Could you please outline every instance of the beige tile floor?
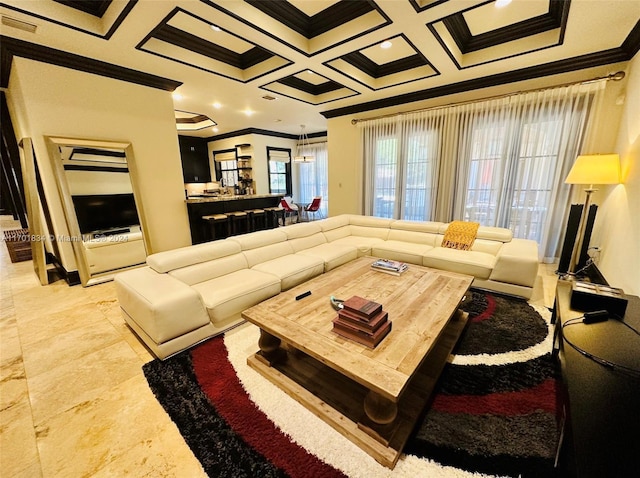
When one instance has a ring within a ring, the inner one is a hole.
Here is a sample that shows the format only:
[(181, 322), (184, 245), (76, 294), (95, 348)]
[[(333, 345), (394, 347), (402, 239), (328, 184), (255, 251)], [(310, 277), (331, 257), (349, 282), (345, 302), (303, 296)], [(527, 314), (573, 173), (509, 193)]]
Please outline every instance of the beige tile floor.
[[(195, 477), (207, 476), (148, 387), (140, 367), (153, 358), (121, 319), (113, 283), (106, 283), (86, 288), (79, 286), (70, 287), (62, 280), (43, 287), (38, 283), (31, 261), (11, 264), (5, 244), (0, 244), (0, 477), (105, 477), (109, 476), (156, 477)], [(556, 279), (553, 265), (541, 265), (531, 302), (549, 307), (553, 302)], [(18, 228), (17, 223), (4, 216), (0, 222), (0, 229)]]

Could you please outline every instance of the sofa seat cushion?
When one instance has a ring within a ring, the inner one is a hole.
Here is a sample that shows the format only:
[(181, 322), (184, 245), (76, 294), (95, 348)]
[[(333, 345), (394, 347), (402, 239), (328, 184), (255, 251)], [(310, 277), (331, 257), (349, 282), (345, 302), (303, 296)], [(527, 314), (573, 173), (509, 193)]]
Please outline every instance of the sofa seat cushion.
[(335, 242), (331, 243), (326, 243), (300, 251), (295, 255), (306, 255), (321, 259), (324, 263), (324, 271), (326, 272), (357, 258), (358, 254), (357, 248), (354, 246), (337, 244)]
[(330, 242), (329, 245), (338, 245), (351, 246), (356, 248), (359, 257), (371, 255), (371, 250), (373, 246), (384, 242), (384, 239), (376, 237), (370, 237), (351, 235), (349, 236), (343, 237)]
[(436, 247), (426, 253), (423, 258), (423, 265), (429, 267), (442, 270), (470, 275), (480, 279), (488, 279), (493, 269), (496, 259), (494, 255), (482, 252), (474, 251), (465, 251), (440, 247)]
[(292, 254), (274, 259), (256, 265), (251, 269), (271, 274), (279, 278), (281, 282), (281, 291), (287, 290), (324, 272), (324, 262), (321, 258), (305, 255)]
[(280, 279), (272, 274), (250, 269), (243, 269), (206, 281), (191, 286), (199, 293), (211, 320), (215, 324), (220, 321), (227, 319), (260, 302), (276, 295), (281, 291)]
[(433, 247), (429, 245), (393, 240), (388, 240), (381, 243), (373, 245), (371, 250), (373, 256), (409, 263), (421, 265), (423, 264), (423, 256), (429, 251), (433, 249)]

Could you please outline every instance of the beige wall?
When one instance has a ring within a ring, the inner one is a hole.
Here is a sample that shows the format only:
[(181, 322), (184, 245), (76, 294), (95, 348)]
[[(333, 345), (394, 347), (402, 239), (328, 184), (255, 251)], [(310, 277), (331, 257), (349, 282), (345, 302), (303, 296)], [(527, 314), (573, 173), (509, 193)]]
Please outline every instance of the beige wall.
[[(31, 137), (42, 174), (46, 194), (57, 225), (56, 233), (63, 231), (60, 205), (45, 142), (44, 136), (56, 136), (131, 143), (138, 172), (137, 183), (146, 217), (148, 236), (153, 253), (191, 244), (184, 194), (180, 157), (171, 96), (169, 92), (15, 57), (7, 94), (18, 137)], [(71, 264), (72, 260), (65, 256), (64, 266)]]
[(623, 288), (627, 294), (640, 295), (640, 120), (640, 55), (636, 55), (629, 65), (627, 72), (626, 93), (624, 97), (624, 104), (615, 149), (610, 151), (620, 154), (623, 184), (603, 188), (601, 206), (598, 213), (591, 244), (601, 247), (599, 268), (611, 286)]
[(333, 216), (346, 213), (357, 214), (363, 213), (362, 189), (362, 163), (360, 159), (361, 149), (357, 127), (351, 124), (352, 116), (335, 118), (328, 120), (328, 146), (329, 168), (329, 216)]

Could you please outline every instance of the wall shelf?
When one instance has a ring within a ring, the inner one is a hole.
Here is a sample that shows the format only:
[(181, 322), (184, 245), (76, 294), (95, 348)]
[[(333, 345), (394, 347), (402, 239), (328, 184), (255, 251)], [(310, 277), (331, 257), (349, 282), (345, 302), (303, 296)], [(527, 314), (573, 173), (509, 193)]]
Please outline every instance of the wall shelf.
[(252, 190), (253, 183), (252, 172), (252, 166), (251, 162), (253, 157), (252, 154), (247, 154), (252, 152), (251, 145), (252, 144), (246, 143), (236, 145), (236, 155), (238, 163), (237, 166), (239, 179), (239, 183), (247, 190)]

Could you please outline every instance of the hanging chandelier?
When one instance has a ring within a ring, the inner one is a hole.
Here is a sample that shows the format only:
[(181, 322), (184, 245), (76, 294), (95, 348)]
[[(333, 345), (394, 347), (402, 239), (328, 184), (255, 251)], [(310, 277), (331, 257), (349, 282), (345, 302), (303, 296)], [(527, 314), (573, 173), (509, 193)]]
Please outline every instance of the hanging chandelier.
[[(301, 130), (296, 149), (296, 153), (293, 159), (294, 162), (302, 163), (303, 162), (311, 162), (315, 161), (315, 156), (309, 153), (310, 145), (308, 137), (305, 130), (305, 124), (301, 125)], [(307, 154), (304, 152), (307, 151)]]

